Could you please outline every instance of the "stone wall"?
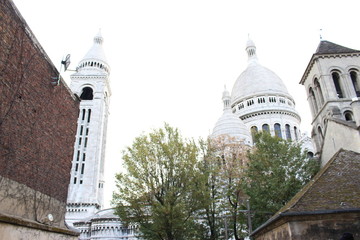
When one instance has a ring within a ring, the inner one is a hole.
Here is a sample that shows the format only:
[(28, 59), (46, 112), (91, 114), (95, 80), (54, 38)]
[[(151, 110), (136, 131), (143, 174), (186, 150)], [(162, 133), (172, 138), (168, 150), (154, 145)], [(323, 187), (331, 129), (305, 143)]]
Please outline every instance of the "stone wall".
[(66, 202), (75, 136), (79, 103), (62, 80), (58, 86), (52, 85), (53, 78), (59, 76), (58, 72), (16, 9), (11, 0), (0, 0), (0, 89), (0, 175), (20, 183), (60, 201)]
[(78, 116), (79, 102), (62, 80), (57, 84), (58, 72), (16, 8), (11, 0), (0, 0), (0, 235), (2, 239), (76, 239), (77, 233), (66, 228), (64, 220), (66, 209), (67, 192), (69, 183), (72, 157)]
[(360, 212), (349, 212), (347, 213), (337, 213), (331, 214), (309, 215), (289, 217), (279, 221), (281, 224), (276, 223), (276, 222), (261, 231), (258, 232), (253, 236), (255, 240), (331, 240), (336, 240), (340, 239), (343, 233), (348, 232), (353, 234), (356, 240), (360, 237)]

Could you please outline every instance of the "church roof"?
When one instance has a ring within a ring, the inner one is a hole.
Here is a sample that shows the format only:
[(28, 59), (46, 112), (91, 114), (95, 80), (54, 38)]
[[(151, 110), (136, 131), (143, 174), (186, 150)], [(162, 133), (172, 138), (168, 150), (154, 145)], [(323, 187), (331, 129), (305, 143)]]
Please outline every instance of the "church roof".
[(341, 149), (333, 157), (307, 185), (286, 205), (278, 213), (294, 212), (307, 212), (323, 210), (341, 210), (358, 208), (360, 211), (360, 178), (358, 177), (360, 173), (360, 153)]
[(341, 149), (331, 159), (308, 184), (304, 186), (302, 190), (297, 194), (282, 208), (270, 219), (264, 224), (258, 228), (255, 232), (267, 226), (281, 217), (285, 216), (308, 215), (332, 213), (343, 212), (360, 211), (360, 178), (358, 177), (360, 173), (360, 153)]
[(331, 54), (348, 53), (354, 53), (359, 52), (359, 51), (336, 44), (329, 41), (323, 40), (324, 41), (320, 41), (320, 42), (317, 49), (315, 53), (315, 55), (327, 54)]
[(304, 84), (305, 80), (307, 77), (314, 63), (314, 60), (320, 57), (323, 57), (335, 55), (352, 55), (354, 54), (359, 55), (360, 51), (342, 46), (331, 42), (330, 41), (322, 40), (319, 44), (316, 51), (312, 56), (312, 57), (309, 62), (300, 81), (300, 84)]

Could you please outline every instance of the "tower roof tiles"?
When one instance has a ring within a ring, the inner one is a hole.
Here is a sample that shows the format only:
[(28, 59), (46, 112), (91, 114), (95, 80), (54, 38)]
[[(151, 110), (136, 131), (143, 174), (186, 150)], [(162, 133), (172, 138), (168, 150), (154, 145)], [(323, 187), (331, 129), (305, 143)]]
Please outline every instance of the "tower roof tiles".
[(329, 41), (327, 41), (323, 40), (325, 41), (320, 41), (320, 42), (317, 49), (315, 53), (315, 55), (328, 54), (348, 53), (354, 53), (359, 52), (359, 51), (336, 44)]

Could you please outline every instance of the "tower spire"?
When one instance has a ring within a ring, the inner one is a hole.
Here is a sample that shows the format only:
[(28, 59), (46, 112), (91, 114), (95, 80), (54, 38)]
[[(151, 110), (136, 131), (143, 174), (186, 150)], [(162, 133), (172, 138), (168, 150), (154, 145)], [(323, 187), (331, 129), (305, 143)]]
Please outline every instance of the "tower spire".
[(250, 38), (249, 36), (248, 39), (246, 46), (246, 50), (248, 55), (248, 61), (249, 63), (255, 61), (257, 61), (256, 48), (255, 44), (254, 43)]
[(224, 110), (229, 109), (230, 109), (230, 101), (231, 99), (229, 91), (226, 89), (226, 85), (224, 85), (223, 97), (222, 98), (224, 106)]
[(101, 34), (101, 29), (99, 29), (99, 33), (98, 31), (97, 35), (95, 35), (94, 40), (94, 44), (98, 44), (102, 45), (103, 41), (103, 38)]
[(86, 72), (92, 71), (96, 71), (103, 74), (103, 73), (110, 74), (110, 68), (107, 62), (105, 54), (103, 48), (103, 43), (104, 39), (101, 34), (101, 30), (99, 30), (99, 31), (95, 36), (93, 39), (93, 45), (89, 50), (85, 56), (83, 58), (78, 65), (77, 69), (79, 72), (88, 71)]

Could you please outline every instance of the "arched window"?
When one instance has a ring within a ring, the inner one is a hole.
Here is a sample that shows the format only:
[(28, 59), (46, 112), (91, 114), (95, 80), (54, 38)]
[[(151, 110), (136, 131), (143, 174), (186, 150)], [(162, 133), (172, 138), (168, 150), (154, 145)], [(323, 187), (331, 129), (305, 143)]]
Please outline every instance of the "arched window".
[(316, 99), (315, 94), (312, 88), (310, 86), (309, 93), (309, 94), (312, 105), (314, 113), (314, 116), (318, 111), (318, 107)]
[(319, 83), (317, 78), (315, 78), (314, 83), (315, 87), (319, 97), (320, 104), (319, 108), (320, 107), (323, 105), (324, 101), (324, 99), (320, 84)]
[(345, 111), (344, 114), (345, 120), (348, 121), (353, 121), (353, 116), (351, 111)]
[(262, 126), (262, 130), (267, 132), (270, 133), (269, 125), (267, 124), (263, 124)]
[(256, 126), (252, 126), (251, 129), (251, 133), (253, 142), (255, 142), (255, 135), (258, 131), (258, 128)]
[(290, 126), (291, 125), (287, 124), (285, 125), (286, 137), (287, 140), (291, 140)]
[(337, 95), (338, 98), (344, 98), (343, 90), (342, 90), (340, 82), (340, 76), (338, 72), (333, 72), (332, 75), (333, 82), (335, 86), (335, 88)]
[(357, 75), (358, 75), (356, 71), (355, 72), (354, 70), (350, 72), (350, 75), (354, 89), (357, 97), (360, 97), (360, 88), (358, 79)]
[(83, 87), (82, 93), (80, 97), (81, 100), (92, 100), (93, 98), (93, 89), (89, 87), (85, 87), (84, 89)]
[(307, 156), (309, 159), (314, 157), (314, 153), (310, 151), (308, 153), (307, 151)]
[(297, 128), (298, 127), (294, 126), (294, 131), (295, 139), (298, 140), (298, 135)]
[(281, 127), (279, 123), (275, 123), (277, 124), (274, 124), (275, 136), (280, 137), (278, 138), (282, 138)]

